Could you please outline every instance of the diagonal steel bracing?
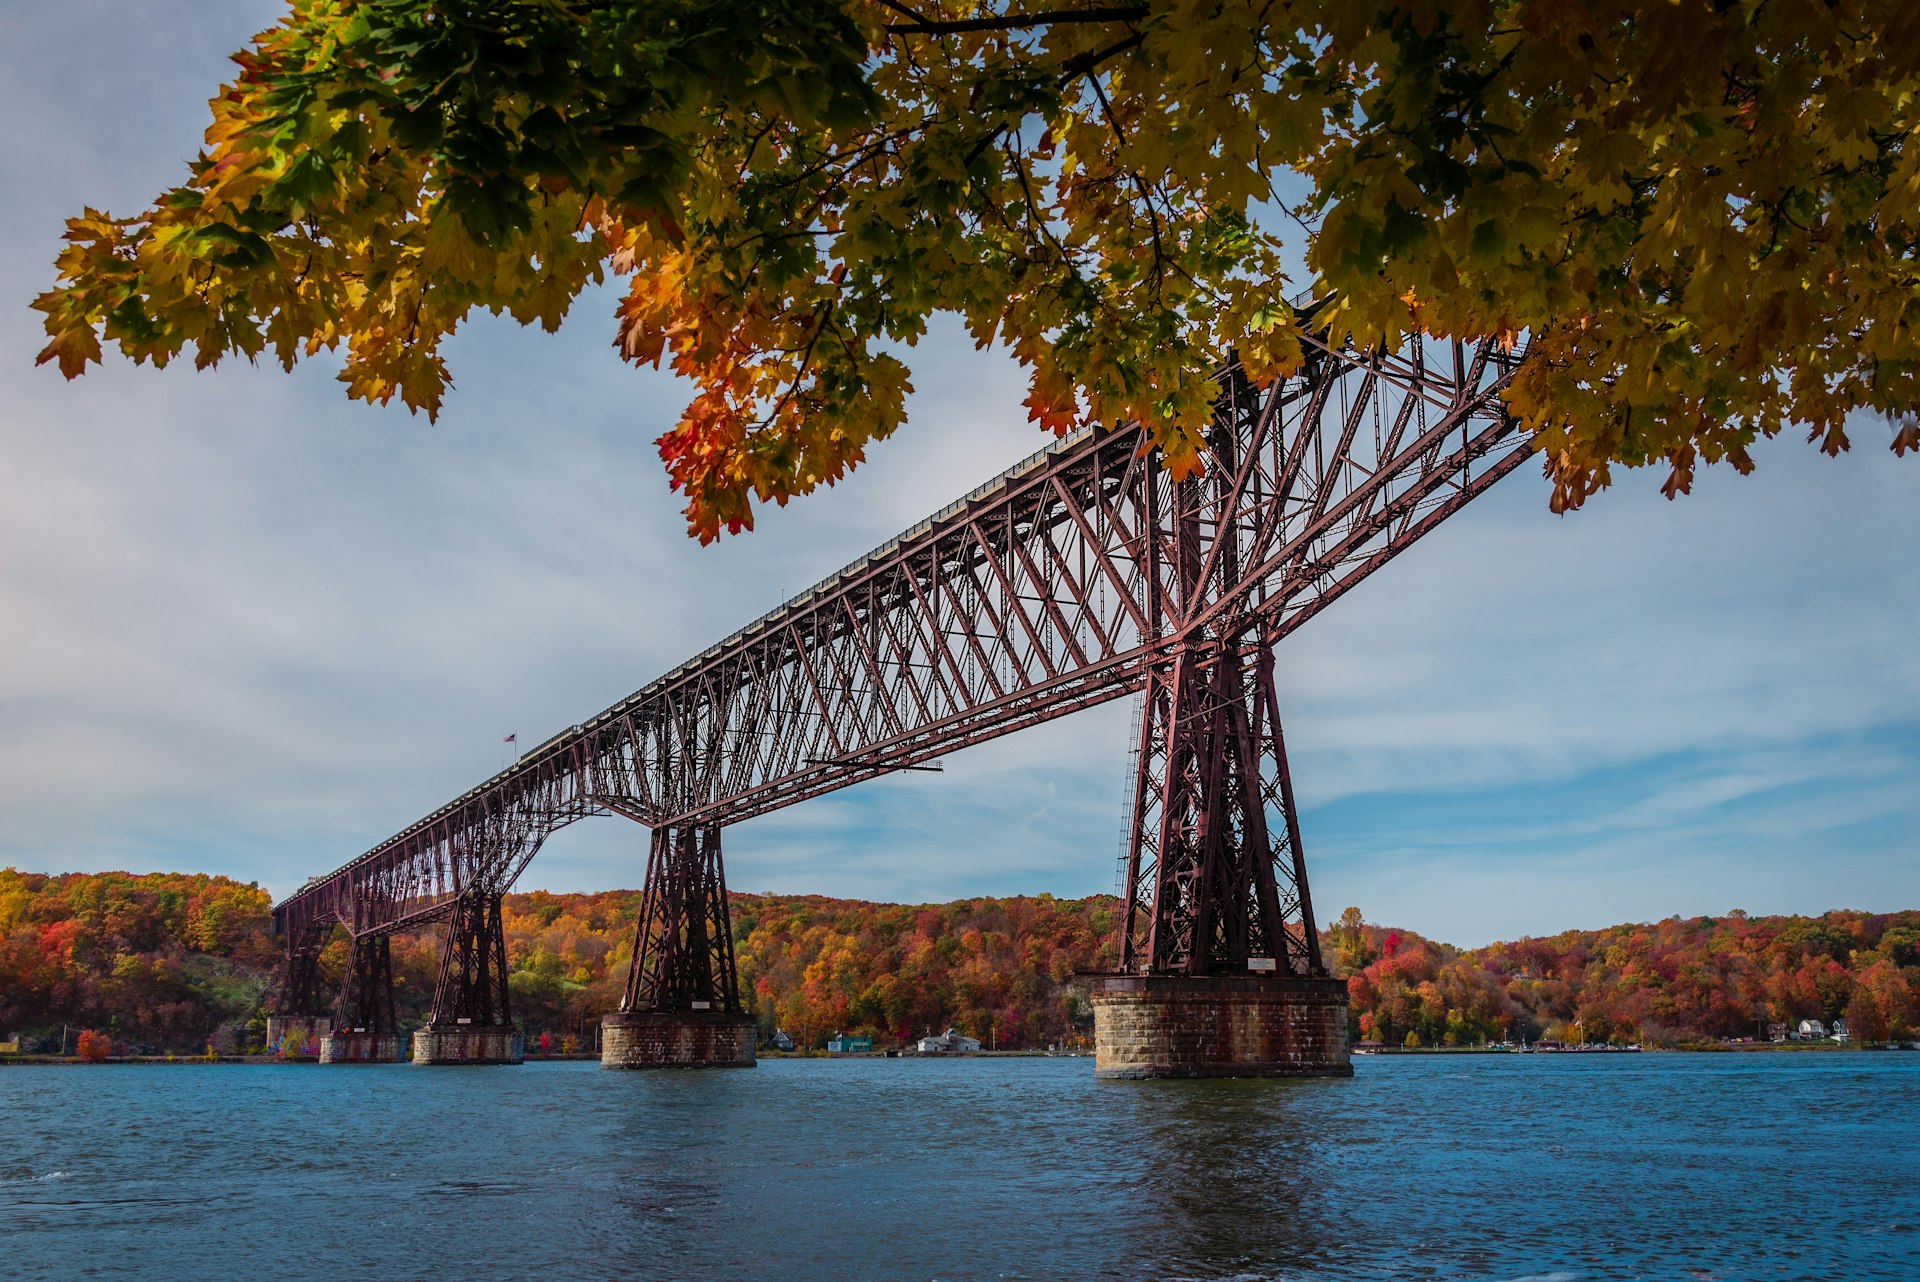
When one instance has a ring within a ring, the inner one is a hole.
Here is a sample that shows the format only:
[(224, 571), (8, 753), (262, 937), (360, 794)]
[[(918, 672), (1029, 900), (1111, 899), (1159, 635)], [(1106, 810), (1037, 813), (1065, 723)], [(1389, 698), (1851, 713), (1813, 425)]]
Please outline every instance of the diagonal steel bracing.
[(391, 953), (391, 934), (368, 934), (353, 940), (341, 993), (335, 1008), (333, 1026), (335, 1032), (373, 1033), (377, 1035), (394, 1036), (399, 1032), (395, 1000)]
[[(1262, 390), (1226, 369), (1206, 474), (1179, 481), (1165, 473), (1135, 427), (1089, 429), (1052, 445), (604, 711), (527, 752), (517, 763), (276, 906), (276, 928), (302, 940), (336, 920), (353, 920), (356, 935), (447, 918), (464, 896), (503, 893), (552, 831), (583, 817), (613, 812), (674, 832), (704, 832), (1143, 689), (1151, 734), (1163, 734), (1195, 700), (1232, 711), (1233, 742), (1272, 743), (1262, 760), (1236, 764), (1224, 738), (1200, 767), (1185, 760), (1153, 770), (1215, 771), (1233, 796), (1287, 786), (1270, 678), (1272, 646), (1530, 456), (1498, 399), (1518, 356), (1494, 347), (1414, 341), (1392, 354), (1313, 346), (1302, 372)], [(1288, 895), (1287, 874), (1299, 842), (1264, 834), (1277, 874), (1269, 932), (1307, 909)], [(1186, 948), (1204, 957), (1258, 946), (1289, 957), (1279, 936), (1219, 944), (1196, 922)], [(1236, 804), (1234, 823), (1290, 823), (1291, 805)], [(1134, 857), (1156, 871), (1168, 854), (1151, 843)], [(1257, 909), (1268, 891), (1258, 878), (1243, 889)]]
[(481, 1028), (511, 1027), (509, 976), (504, 939), (501, 894), (471, 893), (459, 896), (451, 907), (429, 1027), (448, 1028), (464, 1025)]
[(715, 1010), (738, 1015), (741, 1010), (718, 824), (663, 826), (653, 830), (647, 878), (637, 921), (634, 954), (621, 1012)]

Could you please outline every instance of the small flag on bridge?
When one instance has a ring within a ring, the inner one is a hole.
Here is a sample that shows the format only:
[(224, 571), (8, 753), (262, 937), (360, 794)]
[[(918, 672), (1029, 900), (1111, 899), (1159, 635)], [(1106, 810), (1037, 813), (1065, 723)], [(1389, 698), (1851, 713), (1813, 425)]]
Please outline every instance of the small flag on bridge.
[(504, 737), (502, 741), (503, 743), (512, 744), (517, 743), (517, 732)]

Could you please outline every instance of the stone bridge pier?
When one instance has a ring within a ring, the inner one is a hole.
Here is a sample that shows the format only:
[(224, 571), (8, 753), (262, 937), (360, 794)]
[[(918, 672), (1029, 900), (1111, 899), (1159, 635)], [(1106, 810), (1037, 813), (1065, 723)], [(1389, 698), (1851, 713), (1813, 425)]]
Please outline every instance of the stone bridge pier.
[(1259, 622), (1229, 616), (1210, 626), (1194, 625), (1223, 586), (1240, 578), (1245, 535), (1229, 521), (1210, 526), (1203, 514), (1217, 507), (1204, 488), (1229, 486), (1234, 464), (1232, 433), (1216, 433), (1217, 472), (1173, 484), (1170, 537), (1163, 551), (1167, 589), (1151, 602), (1168, 632), (1185, 635), (1149, 671), (1138, 732), (1121, 973), (1093, 979), (1097, 1077), (1350, 1076), (1347, 986), (1327, 975), (1318, 940), (1275, 687), (1272, 637)]
[(604, 1068), (635, 1069), (753, 1066), (756, 1062), (757, 1025), (740, 1001), (718, 824), (666, 825), (654, 828), (629, 977), (621, 1007), (603, 1018), (602, 1063)]
[(272, 999), (272, 1010), (266, 1020), (265, 1040), (268, 1053), (295, 1059), (313, 1058), (319, 1054), (321, 1041), (333, 1024), (322, 988), (319, 958), (332, 922), (308, 922), (286, 929), (286, 953)]
[(501, 893), (474, 890), (458, 897), (449, 922), (430, 1020), (413, 1035), (412, 1058), (416, 1065), (502, 1065), (523, 1063), (523, 1037), (512, 1022), (509, 1000), (508, 969), (501, 913)]
[(1123, 973), (1093, 979), (1097, 1077), (1350, 1076), (1347, 985), (1327, 975), (1319, 947), (1272, 679), (1270, 652), (1262, 652), (1256, 673), (1245, 674), (1237, 646), (1184, 652), (1149, 682), (1135, 790), (1135, 825), (1129, 849), (1130, 894), (1123, 943)]
[(356, 934), (331, 1030), (320, 1042), (320, 1062), (324, 1064), (396, 1063), (400, 1058), (400, 1038), (394, 998), (390, 934)]

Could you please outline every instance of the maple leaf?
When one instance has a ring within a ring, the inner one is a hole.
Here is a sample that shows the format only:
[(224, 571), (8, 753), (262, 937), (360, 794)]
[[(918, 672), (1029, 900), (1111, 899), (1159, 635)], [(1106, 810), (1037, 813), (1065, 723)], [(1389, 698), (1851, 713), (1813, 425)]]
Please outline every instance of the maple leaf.
[(1896, 455), (1904, 456), (1909, 450), (1920, 451), (1920, 420), (1910, 417), (1892, 439), (1891, 448)]
[(54, 332), (51, 339), (36, 357), (36, 365), (56, 360), (62, 374), (69, 379), (78, 377), (89, 363), (96, 363), (101, 359), (102, 349), (92, 325), (65, 325)]

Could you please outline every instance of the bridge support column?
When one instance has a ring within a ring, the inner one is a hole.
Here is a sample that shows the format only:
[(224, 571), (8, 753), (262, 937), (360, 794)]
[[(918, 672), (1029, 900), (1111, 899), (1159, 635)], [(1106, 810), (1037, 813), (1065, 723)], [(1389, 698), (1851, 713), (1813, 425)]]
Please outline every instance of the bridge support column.
[(494, 1065), (523, 1063), (523, 1038), (510, 1019), (508, 979), (500, 894), (476, 892), (460, 895), (450, 919), (432, 1011), (427, 1025), (414, 1032), (412, 1050), (415, 1065)]
[(619, 1010), (603, 1017), (602, 1067), (631, 1069), (754, 1066), (757, 1025), (740, 1004), (718, 824), (658, 827), (652, 831), (649, 862), (626, 993)]
[(319, 957), (332, 922), (288, 927), (287, 949), (273, 999), (273, 1012), (266, 1019), (265, 1046), (266, 1052), (290, 1059), (312, 1059), (318, 1056), (322, 1040), (332, 1024), (322, 991)]
[(363, 1063), (394, 1063), (400, 1060), (400, 1040), (394, 1001), (390, 935), (356, 935), (331, 1032), (321, 1040), (319, 1057), (322, 1064)]
[(1249, 673), (1244, 642), (1232, 637), (1185, 647), (1148, 678), (1136, 772), (1122, 974), (1098, 978), (1093, 985), (1097, 1077), (1350, 1076), (1346, 984), (1326, 975), (1314, 921), (1273, 682), (1271, 648), (1260, 644)]

